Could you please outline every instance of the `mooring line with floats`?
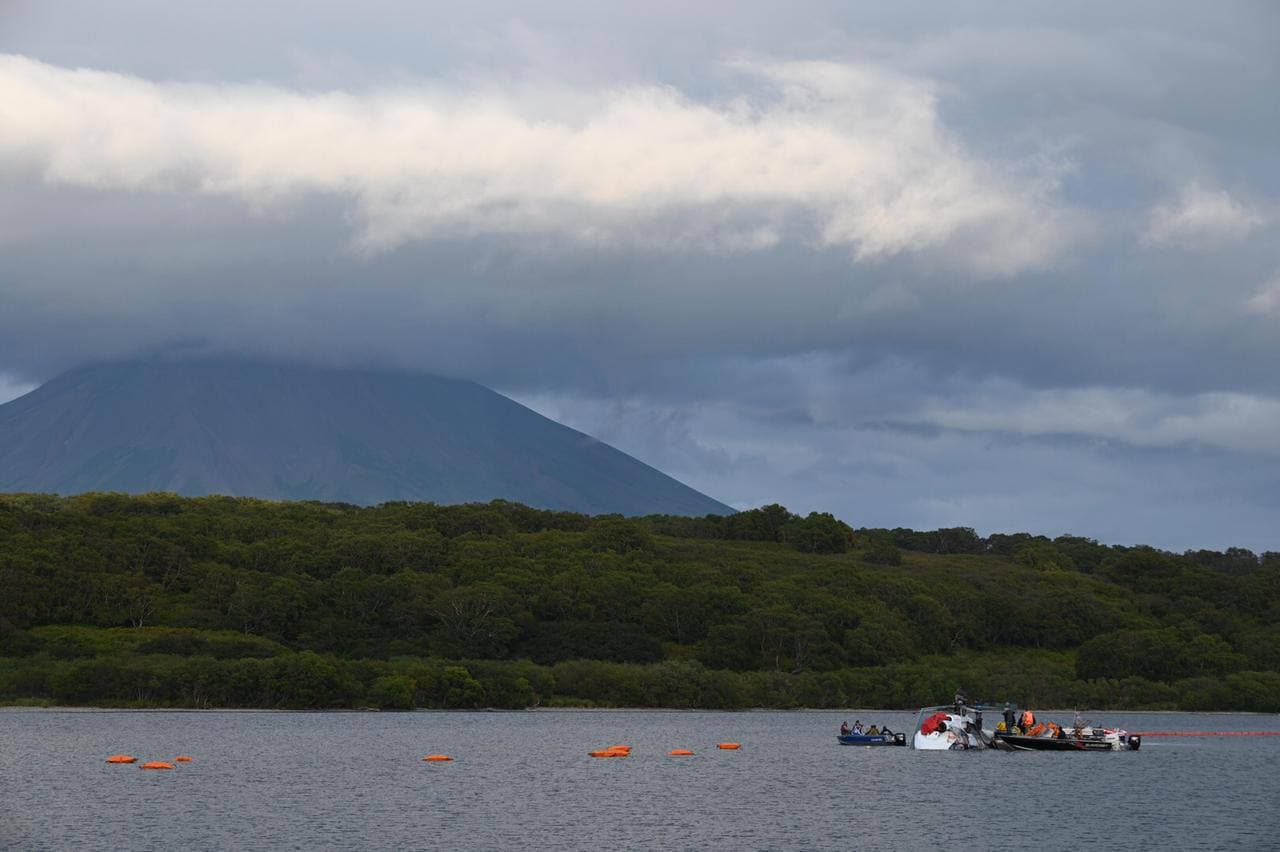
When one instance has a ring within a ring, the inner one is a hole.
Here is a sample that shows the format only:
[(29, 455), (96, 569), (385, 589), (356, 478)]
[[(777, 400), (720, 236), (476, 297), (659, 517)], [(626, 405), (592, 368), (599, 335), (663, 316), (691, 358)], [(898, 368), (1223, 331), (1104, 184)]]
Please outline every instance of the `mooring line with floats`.
[[(604, 749), (588, 752), (591, 757), (630, 757), (631, 745), (617, 744)], [(139, 765), (145, 769), (175, 769), (173, 763), (193, 762), (193, 757), (181, 754), (171, 762), (161, 761), (150, 761)], [(132, 764), (138, 762), (136, 757), (124, 754), (116, 754), (107, 758), (105, 762), (116, 764)], [(427, 754), (422, 760), (428, 762), (436, 763), (453, 762), (454, 758), (448, 754)], [(668, 752), (668, 756), (693, 756), (694, 752), (688, 749), (678, 748)], [(734, 742), (717, 743), (717, 749), (738, 750), (742, 744)]]
[[(1140, 731), (1128, 733), (1132, 737), (1255, 737), (1280, 736), (1280, 729), (1271, 731)], [(631, 747), (626, 745), (615, 745), (608, 748), (590, 752), (591, 757), (630, 757)], [(118, 753), (107, 758), (106, 763), (129, 764), (136, 763), (137, 757)], [(171, 769), (175, 768), (170, 762), (152, 761), (140, 765), (144, 769)], [(442, 754), (430, 754), (421, 759), (430, 762), (452, 762), (454, 757)], [(739, 750), (742, 744), (733, 742), (716, 743), (717, 749), (728, 750)], [(685, 749), (672, 749), (667, 756), (692, 756), (695, 752)], [(192, 762), (193, 758), (185, 754), (174, 758), (174, 762)]]
[(1129, 736), (1154, 737), (1200, 737), (1221, 736), (1225, 737), (1232, 736), (1280, 736), (1280, 731), (1153, 731), (1149, 732), (1130, 732)]

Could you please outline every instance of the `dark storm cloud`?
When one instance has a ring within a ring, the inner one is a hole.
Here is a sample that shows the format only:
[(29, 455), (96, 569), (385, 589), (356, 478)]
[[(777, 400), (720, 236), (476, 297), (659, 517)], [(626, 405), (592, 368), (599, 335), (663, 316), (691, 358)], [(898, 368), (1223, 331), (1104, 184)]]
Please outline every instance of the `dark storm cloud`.
[(448, 372), (485, 381), (739, 506), (780, 499), (794, 509), (831, 509), (855, 523), (1072, 531), (1116, 541), (1274, 547), (1280, 455), (1280, 200), (1277, 13), (1270, 4), (1074, 4), (1039, 10), (1017, 4), (697, 4), (692, 7), (482, 3), (451, 10), (379, 0), (353, 16), (345, 3), (5, 4), (0, 32), (0, 400), (75, 363), (175, 347)]

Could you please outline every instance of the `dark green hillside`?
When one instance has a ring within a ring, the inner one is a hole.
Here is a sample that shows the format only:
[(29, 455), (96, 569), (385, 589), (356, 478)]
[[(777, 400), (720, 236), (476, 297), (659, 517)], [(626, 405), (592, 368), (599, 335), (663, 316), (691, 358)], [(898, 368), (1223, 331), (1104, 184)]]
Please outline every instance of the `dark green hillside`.
[(828, 515), (794, 516), (779, 506), (722, 517), (592, 517), (501, 502), (455, 506), (396, 502), (375, 507), (168, 495), (90, 494), (67, 498), (38, 495), (0, 496), (0, 701), (139, 706), (376, 707), (677, 706), (916, 706), (946, 700), (961, 685), (977, 697), (1036, 705), (1280, 711), (1280, 554), (1194, 552), (1176, 555), (1145, 548), (1109, 547), (1075, 537), (977, 536), (970, 530), (852, 530)]

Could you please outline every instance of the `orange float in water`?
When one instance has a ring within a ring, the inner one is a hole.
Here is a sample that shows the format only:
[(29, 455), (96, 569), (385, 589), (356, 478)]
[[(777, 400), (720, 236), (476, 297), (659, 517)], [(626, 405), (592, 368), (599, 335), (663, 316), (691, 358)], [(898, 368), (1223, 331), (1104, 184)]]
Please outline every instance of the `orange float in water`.
[(181, 755), (174, 758), (174, 762), (192, 762), (193, 758), (185, 755)]
[(734, 742), (724, 742), (717, 745), (718, 749), (731, 750), (736, 750), (741, 748), (741, 744)]
[(621, 758), (630, 756), (630, 751), (625, 749), (608, 748), (606, 749), (589, 752), (589, 756), (601, 758)]
[(695, 753), (693, 751), (685, 749), (674, 749), (669, 752), (669, 756), (691, 756)]
[(153, 761), (142, 764), (140, 768), (152, 770), (171, 770), (175, 768), (171, 763), (159, 761)]
[(123, 754), (119, 754), (108, 757), (105, 761), (109, 763), (128, 764), (136, 762), (137, 758), (135, 757)]
[(631, 752), (631, 746), (627, 745), (613, 745), (608, 747), (608, 750)]
[(453, 761), (454, 759), (450, 756), (442, 754), (432, 754), (424, 757), (423, 760), (430, 762), (444, 762)]

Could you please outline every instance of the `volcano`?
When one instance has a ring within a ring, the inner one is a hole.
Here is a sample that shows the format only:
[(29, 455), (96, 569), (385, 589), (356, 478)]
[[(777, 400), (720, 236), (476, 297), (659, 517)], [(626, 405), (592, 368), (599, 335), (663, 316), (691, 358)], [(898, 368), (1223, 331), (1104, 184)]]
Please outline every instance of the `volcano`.
[(593, 514), (728, 514), (734, 510), (610, 446), (549, 419), (477, 383), (431, 375), (226, 360), (149, 360), (88, 366), (65, 373), (25, 395), (0, 406), (0, 491), (71, 494), (89, 491), (149, 492), (166, 491), (192, 496), (211, 494), (372, 504), (396, 500), (459, 503), (505, 499), (535, 507)]

